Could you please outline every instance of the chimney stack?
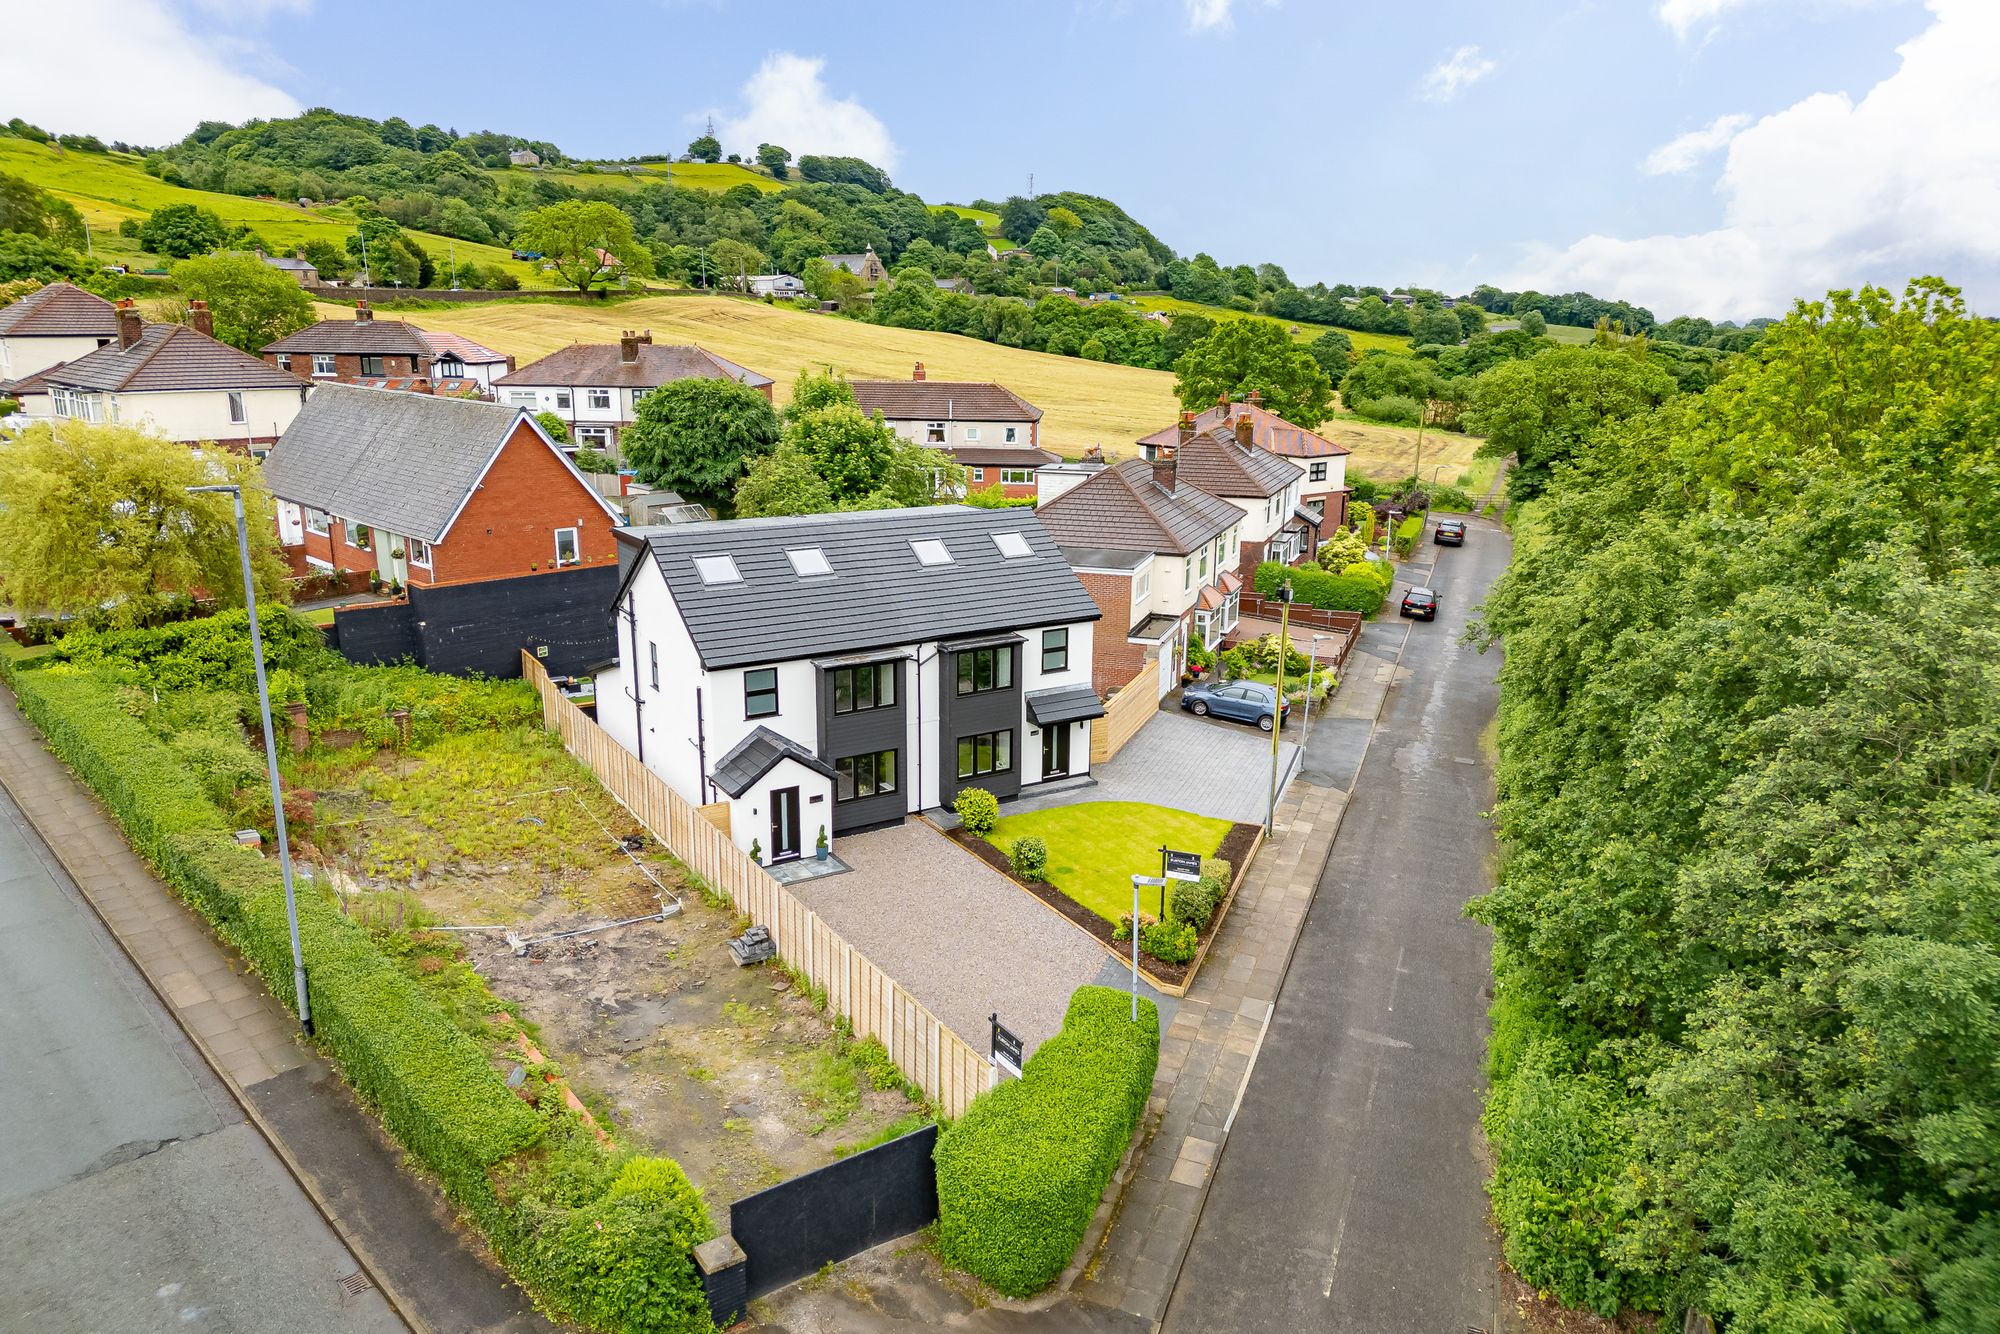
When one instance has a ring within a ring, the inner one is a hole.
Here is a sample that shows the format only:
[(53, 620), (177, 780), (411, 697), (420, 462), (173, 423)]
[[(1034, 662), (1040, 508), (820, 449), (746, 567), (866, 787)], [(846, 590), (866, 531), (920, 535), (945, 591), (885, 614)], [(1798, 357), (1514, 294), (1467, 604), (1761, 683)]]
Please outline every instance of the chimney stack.
[(620, 344), (620, 362), (626, 364), (635, 364), (638, 360), (639, 337), (636, 331), (626, 330), (621, 333)]
[(1184, 443), (1192, 439), (1196, 432), (1195, 415), (1192, 411), (1183, 411), (1180, 415), (1177, 428), (1179, 442)]
[(1234, 425), (1237, 440), (1240, 445), (1247, 449), (1253, 445), (1255, 421), (1247, 411), (1236, 417)]
[(208, 337), (213, 337), (213, 319), (212, 314), (205, 300), (193, 299), (188, 304), (189, 325), (195, 332)]
[(1254, 407), (1261, 407), (1262, 403), (1261, 392), (1253, 388), (1249, 393), (1246, 401)]
[(367, 299), (358, 299), (355, 304), (355, 319), (357, 323), (372, 322), (374, 317), (372, 310)]
[(121, 349), (128, 349), (139, 341), (144, 331), (144, 323), (132, 300), (127, 298), (118, 301), (116, 309), (119, 333), (119, 344)]
[(1152, 462), (1153, 481), (1171, 496), (1175, 492), (1177, 469), (1176, 459), (1178, 450), (1177, 445), (1163, 445), (1156, 448)]
[(913, 381), (924, 381), (926, 378), (926, 372), (924, 364), (920, 361), (915, 363), (912, 377)]

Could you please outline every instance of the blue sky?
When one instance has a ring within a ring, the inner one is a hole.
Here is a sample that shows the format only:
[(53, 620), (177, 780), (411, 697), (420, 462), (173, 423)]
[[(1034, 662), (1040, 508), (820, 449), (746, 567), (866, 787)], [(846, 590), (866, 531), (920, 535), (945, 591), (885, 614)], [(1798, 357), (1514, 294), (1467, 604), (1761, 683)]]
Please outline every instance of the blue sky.
[(0, 109), (58, 127), (138, 139), (174, 137), (201, 115), (234, 120), (309, 105), (550, 139), (572, 154), (614, 156), (681, 148), (713, 113), (731, 150), (769, 138), (796, 151), (855, 152), (885, 161), (899, 184), (939, 203), (1038, 189), (1074, 189), (1113, 197), (1180, 252), (1282, 264), (1296, 281), (1577, 286), (1674, 312), (1740, 317), (1781, 311), (1792, 295), (1940, 270), (1980, 298), (1999, 298), (2000, 4), (1992, 0), (1436, 0), (1422, 7), (1278, 0), (1091, 0), (1010, 6), (643, 0), (561, 7), (488, 1), (443, 24), (435, 8), (303, 0), (74, 0), (53, 21), (107, 31), (91, 48), (134, 71), (108, 99), (105, 80), (29, 76)]

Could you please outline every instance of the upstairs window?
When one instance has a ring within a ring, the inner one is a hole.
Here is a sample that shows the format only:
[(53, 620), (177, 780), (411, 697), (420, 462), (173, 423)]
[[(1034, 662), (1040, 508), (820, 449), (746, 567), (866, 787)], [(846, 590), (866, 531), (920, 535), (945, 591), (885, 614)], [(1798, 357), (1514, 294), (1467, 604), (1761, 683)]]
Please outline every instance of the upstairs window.
[(742, 577), (732, 557), (728, 555), (714, 555), (693, 557), (697, 573), (704, 585), (713, 586), (723, 584), (742, 582)]
[(1323, 482), (1327, 480), (1328, 474), (1328, 464), (1324, 462), (1312, 462), (1309, 467), (1309, 480), (1315, 482)]
[(956, 654), (956, 693), (960, 696), (1012, 688), (1013, 683), (1013, 653), (1011, 645), (1000, 645), (991, 647), (962, 651)]
[(1010, 444), (1017, 443), (1018, 439), (1018, 428), (1014, 426), (1008, 426), (1004, 428), (1004, 442)]
[(247, 416), (243, 393), (235, 391), (227, 391), (226, 396), (230, 423), (235, 424), (246, 424)]
[(304, 522), (306, 530), (311, 533), (324, 536), (329, 533), (329, 516), (326, 511), (310, 507), (304, 507)]
[(290, 371), (292, 368), (292, 359), (290, 354), (281, 354), (276, 354), (276, 363), (279, 369)]
[(316, 377), (333, 377), (336, 373), (335, 357), (331, 354), (321, 354), (315, 353), (312, 357), (312, 374)]
[(912, 541), (910, 545), (920, 564), (927, 566), (935, 566), (953, 563), (953, 559), (947, 546), (941, 539), (920, 539)]
[(588, 407), (594, 410), (609, 410), (612, 405), (612, 394), (610, 389), (592, 389), (586, 390), (586, 399)]
[(1044, 630), (1041, 639), (1041, 670), (1045, 673), (1054, 673), (1068, 670), (1068, 629)]
[(384, 358), (379, 355), (361, 355), (360, 360), (360, 374), (369, 377), (383, 376), (385, 372)]
[(554, 537), (556, 566), (561, 567), (580, 563), (579, 533), (577, 527), (567, 527), (555, 530)]
[[(554, 404), (557, 411), (567, 412), (572, 410), (572, 396), (569, 389), (556, 389), (554, 393)], [(531, 406), (536, 396), (531, 393), (526, 396)]]
[(897, 664), (892, 661), (833, 669), (832, 675), (833, 714), (840, 715), (890, 707), (896, 704)]
[(925, 442), (932, 444), (941, 444), (946, 442), (946, 423), (939, 421), (925, 423)]
[(977, 442), (980, 438), (980, 429), (977, 427), (965, 427), (963, 433), (967, 442)]
[(745, 704), (745, 718), (750, 719), (773, 716), (779, 712), (779, 698), (776, 668), (747, 670), (744, 674)]

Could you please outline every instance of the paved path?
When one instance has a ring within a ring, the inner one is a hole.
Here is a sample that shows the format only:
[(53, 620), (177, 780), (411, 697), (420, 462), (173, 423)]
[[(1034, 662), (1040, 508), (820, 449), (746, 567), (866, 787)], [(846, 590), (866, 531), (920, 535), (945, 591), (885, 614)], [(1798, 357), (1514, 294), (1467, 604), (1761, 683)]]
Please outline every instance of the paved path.
[[(1046, 797), (1026, 796), (1006, 804), (1004, 814), (1084, 801), (1126, 801), (1143, 802), (1239, 822), (1262, 824), (1266, 818), (1271, 774), (1271, 736), (1250, 725), (1195, 717), (1174, 707), (1161, 709), (1112, 760), (1094, 767), (1095, 788)], [(1279, 784), (1282, 791), (1295, 763), (1298, 749), (1292, 740), (1279, 741)], [(1285, 729), (1287, 737), (1299, 729), (1296, 720)]]
[(976, 1050), (984, 1051), (989, 1037), (988, 1016), (995, 1013), (1032, 1048), (1058, 1031), (1072, 991), (1098, 979), (1109, 957), (1104, 950), (1072, 923), (919, 818), (901, 825), (842, 838), (839, 853), (855, 871), (792, 884), (791, 892)]
[(0, 977), (7, 979), (0, 1011), (0, 1059), (12, 1073), (15, 1093), (5, 1156), (0, 1156), (0, 1328), (54, 1334), (60, 1331), (270, 1330), (395, 1332), (406, 1328), (380, 1294), (365, 1284), (351, 1295), (342, 1286), (360, 1267), (110, 939), (12, 801), (0, 793)]
[(1497, 1247), (1488, 1228), (1479, 1131), (1490, 964), (1489, 934), (1462, 915), (1463, 902), (1491, 883), (1492, 839), (1479, 814), (1491, 803), (1491, 774), (1479, 740), (1497, 705), (1496, 655), (1480, 657), (1456, 642), (1475, 604), (1506, 563), (1509, 538), (1494, 524), (1472, 519), (1468, 545), (1404, 572), (1445, 594), (1440, 620), (1411, 627), (1399, 678), (1367, 756), (1277, 1004), (1273, 1022), (1216, 1175), (1164, 1323), (1169, 1333), (1239, 1327), (1249, 1311), (1260, 1328), (1330, 1331), (1509, 1329), (1512, 1317), (1499, 1298)]
[[(351, 1253), (410, 1325), (442, 1334), (546, 1334), (554, 1329), (487, 1260), (483, 1247), (456, 1225), (433, 1185), (402, 1167), (399, 1155), (317, 1052), (299, 1042), (291, 1015), (128, 846), (103, 807), (43, 748), (39, 736), (0, 686), (0, 782), (40, 839), (32, 843), (45, 870), (59, 863), (64, 880), (108, 931), (99, 938), (122, 953), (126, 977), (150, 989), (154, 1013), (180, 1026), (183, 1066), (220, 1096), (209, 1099), (237, 1124), (207, 1138), (233, 1138), (277, 1149), (295, 1193), (301, 1184)], [(118, 1106), (132, 1099), (116, 1055), (90, 1060), (82, 1049), (67, 1051), (69, 1008), (27, 1009), (10, 994), (0, 1006), (0, 1046), (47, 1057), (63, 1078), (62, 1107)], [(113, 1273), (128, 1231), (119, 1214), (64, 1215), (60, 1249), (81, 1259), (107, 1255), (106, 1274)], [(261, 1235), (252, 1232), (231, 1252), (229, 1220), (219, 1219), (205, 1237), (207, 1213), (191, 1207), (177, 1235), (219, 1247), (216, 1254), (267, 1254)], [(172, 1328), (330, 1329), (350, 1326), (310, 1323), (313, 1301), (301, 1291), (283, 1319), (179, 1324)], [(0, 1215), (0, 1329), (11, 1330), (9, 1275), (23, 1270), (9, 1261), (15, 1233)], [(283, 1291), (286, 1278), (261, 1258), (255, 1265), (232, 1264), (237, 1289)], [(0, 953), (0, 978), (34, 977), (82, 964), (29, 952), (18, 970)], [(152, 1328), (131, 1311), (111, 1318), (24, 1324), (34, 1330)], [(0, 847), (0, 944), (16, 933), (6, 916), (16, 896), (7, 869), (20, 863)], [(174, 1136), (139, 1134), (110, 1145), (102, 1165)], [(0, 1156), (0, 1184), (17, 1167)], [(163, 1151), (141, 1154), (147, 1164), (172, 1157)], [(25, 1023), (27, 1036), (13, 1036), (9, 1022)], [(241, 1122), (247, 1109), (256, 1129)]]

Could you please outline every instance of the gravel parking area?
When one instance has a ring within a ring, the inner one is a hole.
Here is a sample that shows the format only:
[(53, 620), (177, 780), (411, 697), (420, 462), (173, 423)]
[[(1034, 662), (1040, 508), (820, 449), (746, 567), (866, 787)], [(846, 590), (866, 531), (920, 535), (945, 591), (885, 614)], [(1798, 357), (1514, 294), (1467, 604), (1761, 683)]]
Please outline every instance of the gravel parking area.
[(984, 1052), (989, 1038), (988, 1016), (994, 1013), (1031, 1048), (1057, 1032), (1074, 988), (1095, 981), (1107, 957), (1103, 950), (1060, 916), (924, 822), (913, 819), (898, 827), (843, 837), (836, 848), (854, 872), (795, 884), (790, 891), (929, 1009), (971, 1047)]

